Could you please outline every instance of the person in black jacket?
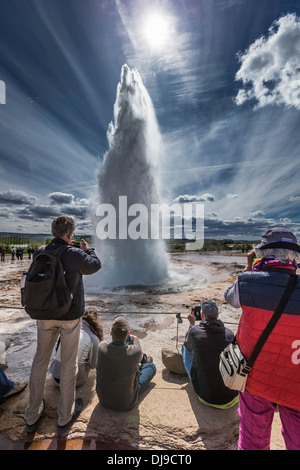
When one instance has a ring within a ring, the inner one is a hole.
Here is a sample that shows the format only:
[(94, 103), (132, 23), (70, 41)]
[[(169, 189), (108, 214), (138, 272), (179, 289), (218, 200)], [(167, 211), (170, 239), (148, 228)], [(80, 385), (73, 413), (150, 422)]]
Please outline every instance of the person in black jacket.
[(224, 384), (221, 376), (219, 372), (219, 356), (221, 352), (234, 338), (233, 332), (225, 327), (222, 321), (217, 318), (219, 314), (217, 305), (211, 301), (203, 301), (201, 304), (201, 321), (197, 326), (193, 310), (188, 317), (190, 324), (182, 349), (183, 360), (186, 370), (193, 385), (194, 390), (200, 400), (204, 405), (211, 406), (222, 409), (226, 409), (236, 404), (238, 400), (238, 395), (237, 391), (228, 389)]
[[(77, 364), (77, 356), (81, 325), (81, 318), (85, 312), (84, 292), (82, 276), (93, 274), (101, 268), (101, 263), (94, 251), (84, 239), (80, 243), (80, 249), (72, 245), (72, 238), (75, 228), (75, 223), (72, 218), (65, 216), (55, 218), (52, 224), (52, 233), (54, 237), (50, 244), (42, 248), (51, 252), (65, 244), (66, 248), (61, 256), (61, 260), (65, 273), (66, 282), (72, 296), (72, 302), (68, 312), (58, 320), (37, 320), (37, 350), (32, 365), (29, 384), (30, 393), (28, 406), (25, 412), (26, 427), (27, 433), (35, 432), (45, 405), (43, 397), (47, 370), (54, 346), (59, 335), (62, 349), (61, 362), (60, 393), (60, 399), (58, 405), (58, 426), (60, 431), (77, 416), (83, 407), (83, 402), (81, 398), (75, 400)], [(38, 252), (37, 250), (34, 254), (34, 259)]]

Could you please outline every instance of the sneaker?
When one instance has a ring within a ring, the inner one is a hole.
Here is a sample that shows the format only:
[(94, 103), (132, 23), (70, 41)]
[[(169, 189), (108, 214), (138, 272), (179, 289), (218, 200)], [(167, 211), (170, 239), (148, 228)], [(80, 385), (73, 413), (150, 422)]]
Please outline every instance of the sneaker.
[(13, 387), (3, 398), (8, 399), (6, 398), (10, 398), (20, 393), (25, 389), (28, 384), (28, 381), (25, 381), (21, 382), (14, 382), (14, 386)]
[(149, 356), (144, 353), (141, 361), (140, 364), (142, 364), (142, 365), (146, 363), (153, 362), (153, 360), (152, 356)]
[(83, 409), (83, 402), (82, 398), (77, 398), (75, 401), (75, 407), (74, 412), (70, 421), (66, 424), (62, 426), (58, 425), (58, 430), (59, 432), (63, 432), (67, 430), (70, 425), (77, 419)]

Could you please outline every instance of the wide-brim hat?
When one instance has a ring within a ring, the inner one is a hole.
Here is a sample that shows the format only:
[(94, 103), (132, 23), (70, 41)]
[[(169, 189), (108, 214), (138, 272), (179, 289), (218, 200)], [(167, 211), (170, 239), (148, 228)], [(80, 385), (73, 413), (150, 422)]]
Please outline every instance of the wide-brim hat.
[(300, 253), (300, 247), (297, 242), (297, 239), (294, 234), (286, 229), (279, 227), (275, 227), (277, 228), (270, 229), (265, 232), (262, 237), (261, 242), (259, 245), (254, 246), (255, 249), (259, 249), (280, 248), (289, 249)]

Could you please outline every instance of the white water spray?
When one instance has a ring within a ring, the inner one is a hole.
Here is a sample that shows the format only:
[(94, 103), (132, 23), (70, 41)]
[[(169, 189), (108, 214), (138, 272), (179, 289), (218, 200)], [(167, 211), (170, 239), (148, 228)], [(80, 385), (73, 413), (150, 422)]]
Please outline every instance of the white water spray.
[[(109, 151), (104, 155), (103, 165), (99, 174), (99, 192), (97, 204), (111, 204), (116, 209), (117, 223), (125, 214), (119, 213), (119, 196), (127, 196), (128, 207), (134, 204), (142, 204), (150, 210), (151, 204), (160, 204), (159, 183), (154, 171), (163, 155), (163, 145), (152, 102), (137, 70), (132, 70), (125, 64), (121, 72), (121, 79), (118, 85), (116, 101), (114, 107), (114, 123), (110, 123), (107, 134), (109, 145)], [(143, 239), (132, 240), (128, 237), (124, 239), (112, 239), (100, 240), (95, 236), (94, 245), (102, 263), (102, 268), (97, 275), (90, 276), (87, 282), (89, 292), (99, 292), (99, 288), (108, 287), (146, 285), (156, 285), (168, 278), (168, 259), (165, 249), (163, 240)]]

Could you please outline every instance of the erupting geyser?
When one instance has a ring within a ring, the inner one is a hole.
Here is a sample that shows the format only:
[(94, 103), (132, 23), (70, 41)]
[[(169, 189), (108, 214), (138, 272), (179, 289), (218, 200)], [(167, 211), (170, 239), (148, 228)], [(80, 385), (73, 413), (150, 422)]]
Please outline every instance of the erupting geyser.
[[(99, 288), (108, 287), (143, 285), (156, 285), (168, 278), (168, 261), (163, 239), (152, 239), (150, 227), (147, 239), (144, 234), (133, 240), (128, 231), (124, 232), (124, 221), (130, 225), (130, 221), (135, 219), (137, 234), (139, 230), (137, 213), (128, 213), (126, 207), (119, 207), (120, 198), (127, 201), (127, 207), (137, 207), (142, 204), (151, 215), (151, 205), (160, 203), (159, 184), (155, 170), (163, 154), (163, 145), (153, 106), (148, 93), (137, 70), (132, 70), (125, 64), (121, 72), (121, 79), (118, 85), (116, 101), (114, 107), (114, 123), (110, 123), (107, 134), (110, 148), (104, 156), (103, 165), (99, 173), (99, 191), (97, 203), (97, 207), (109, 205), (115, 209), (115, 228), (116, 238), (112, 237), (107, 226), (107, 237), (99, 238), (99, 234), (95, 225), (96, 236), (93, 243), (102, 261), (102, 271), (88, 279), (88, 287), (90, 292), (99, 292)], [(95, 223), (99, 223), (100, 218), (96, 216)], [(95, 210), (95, 214), (99, 215), (99, 211)]]

